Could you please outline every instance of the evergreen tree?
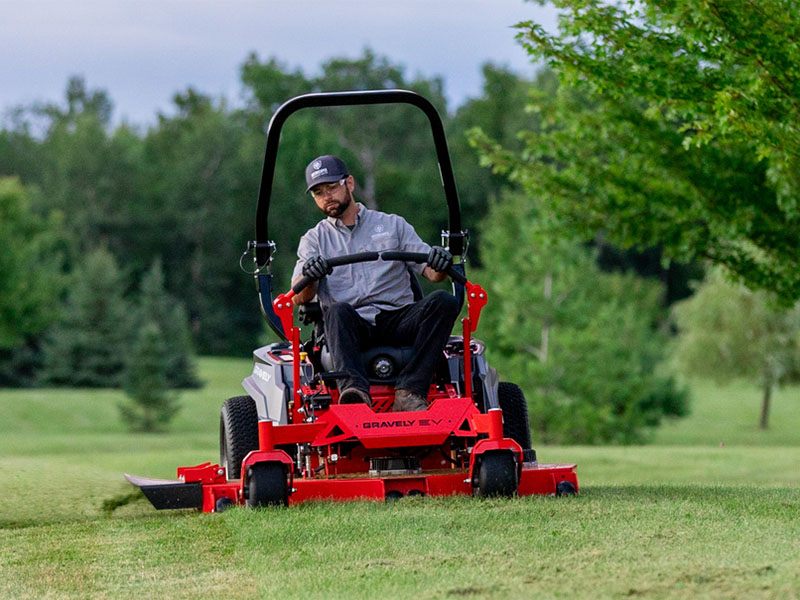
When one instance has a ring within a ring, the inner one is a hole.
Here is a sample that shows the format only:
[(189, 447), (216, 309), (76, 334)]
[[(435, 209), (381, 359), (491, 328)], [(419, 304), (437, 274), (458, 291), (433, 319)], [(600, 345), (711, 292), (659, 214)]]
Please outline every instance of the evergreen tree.
[(520, 383), (529, 399), (532, 428), (544, 441), (563, 443), (637, 442), (644, 438), (648, 428), (657, 426), (664, 416), (678, 416), (687, 413), (686, 393), (677, 388), (672, 378), (659, 373), (666, 337), (654, 328), (659, 316), (660, 285), (628, 274), (604, 273), (598, 268), (591, 251), (573, 241), (550, 237), (540, 229), (536, 211), (524, 196), (512, 196), (493, 207), (485, 223), (482, 254), (484, 269), (474, 277), (486, 285), (490, 300), (478, 334), (487, 341), (491, 361), (504, 378)]
[(168, 347), (165, 336), (155, 322), (150, 321), (140, 329), (132, 348), (124, 375), (124, 389), (128, 397), (127, 401), (118, 405), (122, 418), (132, 431), (155, 432), (164, 430), (180, 408), (176, 396), (169, 391), (167, 362), (168, 356)]
[(116, 387), (120, 385), (128, 344), (127, 334), (130, 329), (129, 307), (123, 293), (127, 285), (112, 255), (102, 247), (87, 255), (85, 263), (73, 272), (65, 304), (60, 317), (47, 337), (44, 347), (44, 364), (42, 378), (47, 382), (62, 385), (98, 387)]
[(197, 376), (191, 337), (188, 324), (188, 318), (184, 305), (166, 292), (164, 275), (161, 260), (157, 259), (142, 279), (135, 322), (135, 330), (132, 339), (149, 323), (155, 323), (161, 331), (164, 343), (165, 371), (168, 387), (175, 388), (199, 387), (201, 383)]

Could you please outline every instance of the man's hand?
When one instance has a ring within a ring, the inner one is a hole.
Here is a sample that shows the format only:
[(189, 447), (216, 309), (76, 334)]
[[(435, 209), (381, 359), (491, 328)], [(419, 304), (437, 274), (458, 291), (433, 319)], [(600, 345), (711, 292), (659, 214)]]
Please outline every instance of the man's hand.
[(451, 253), (443, 247), (437, 246), (433, 246), (430, 251), (427, 260), (427, 265), (435, 271), (442, 273), (446, 272), (453, 262), (453, 257)]
[(302, 274), (310, 278), (315, 281), (318, 281), (331, 274), (333, 269), (323, 257), (319, 256), (315, 256), (306, 261), (302, 268)]

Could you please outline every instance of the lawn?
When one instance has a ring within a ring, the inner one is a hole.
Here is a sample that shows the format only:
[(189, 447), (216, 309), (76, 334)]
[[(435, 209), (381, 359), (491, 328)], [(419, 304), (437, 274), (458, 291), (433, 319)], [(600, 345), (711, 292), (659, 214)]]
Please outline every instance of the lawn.
[[(239, 382), (249, 369), (247, 360), (203, 359), (200, 368), (207, 387), (183, 394), (183, 409), (169, 435), (131, 435), (119, 423), (115, 405), (123, 396), (114, 391), (36, 390), (0, 392), (0, 482), (0, 597), (198, 597), (203, 596), (309, 598), (350, 597), (480, 598), (579, 597), (797, 597), (800, 593), (800, 441), (800, 391), (788, 388), (776, 396), (772, 430), (757, 431), (758, 391), (740, 384), (723, 390), (705, 382), (692, 383), (695, 399), (692, 416), (661, 428), (651, 445), (630, 447), (538, 447), (541, 460), (578, 462), (583, 494), (576, 498), (528, 498), (486, 501), (468, 498), (406, 499), (396, 503), (317, 503), (285, 510), (234, 510), (214, 516), (188, 512), (155, 512), (141, 499), (127, 503), (131, 489), (121, 478), (124, 472), (171, 478), (177, 465), (217, 459), (218, 407), (227, 396), (238, 394)], [(123, 505), (112, 513), (102, 508), (115, 502)]]

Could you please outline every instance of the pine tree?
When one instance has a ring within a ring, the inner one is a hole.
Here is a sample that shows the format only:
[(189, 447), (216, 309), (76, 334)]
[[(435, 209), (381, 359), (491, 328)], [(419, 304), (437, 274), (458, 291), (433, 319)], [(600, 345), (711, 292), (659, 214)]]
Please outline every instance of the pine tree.
[(177, 398), (169, 389), (167, 374), (167, 345), (165, 337), (156, 323), (151, 321), (145, 324), (140, 330), (134, 343), (124, 375), (124, 389), (128, 397), (127, 401), (118, 405), (122, 418), (132, 431), (155, 432), (164, 430), (180, 408)]
[[(167, 382), (170, 388), (200, 387), (201, 383), (197, 375), (186, 310), (183, 304), (166, 292), (163, 270), (161, 260), (157, 259), (142, 279), (134, 326), (136, 330), (140, 330), (149, 323), (155, 323), (161, 331), (165, 346), (164, 357)], [(137, 331), (133, 331), (132, 339), (137, 335)]]
[(84, 264), (77, 268), (72, 275), (65, 304), (60, 317), (47, 337), (44, 347), (44, 363), (42, 378), (47, 382), (61, 385), (99, 387), (116, 387), (120, 385), (128, 343), (130, 308), (124, 297), (126, 282), (110, 252), (101, 247), (88, 255)]
[(658, 372), (664, 358), (665, 336), (655, 328), (659, 313), (659, 284), (630, 275), (600, 271), (589, 249), (573, 240), (555, 237), (542, 227), (537, 211), (528, 197), (509, 196), (493, 206), (483, 228), (482, 261), (485, 266), (474, 278), (485, 284), (490, 299), (476, 335), (487, 341), (490, 359), (503, 378), (520, 384), (529, 402), (532, 428), (542, 441), (560, 443), (630, 443), (639, 441), (666, 416), (678, 416), (687, 413), (687, 394), (677, 387), (673, 379)]

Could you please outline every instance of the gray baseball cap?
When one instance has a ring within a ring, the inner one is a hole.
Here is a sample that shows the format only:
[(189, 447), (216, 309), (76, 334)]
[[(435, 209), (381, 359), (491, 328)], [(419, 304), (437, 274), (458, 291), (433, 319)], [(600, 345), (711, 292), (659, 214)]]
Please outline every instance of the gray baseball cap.
[(318, 184), (335, 182), (347, 177), (349, 173), (345, 164), (342, 160), (335, 156), (331, 155), (323, 155), (311, 161), (307, 167), (305, 172), (307, 187), (306, 192)]

